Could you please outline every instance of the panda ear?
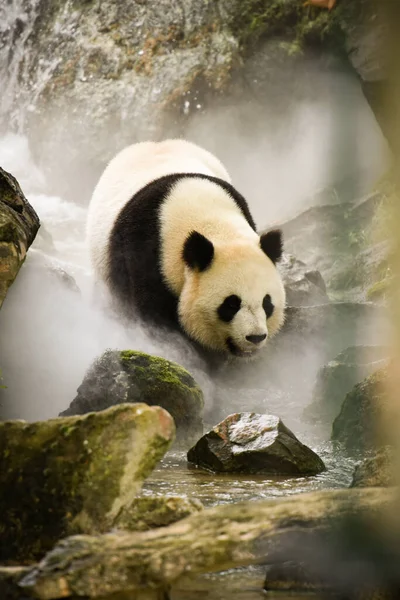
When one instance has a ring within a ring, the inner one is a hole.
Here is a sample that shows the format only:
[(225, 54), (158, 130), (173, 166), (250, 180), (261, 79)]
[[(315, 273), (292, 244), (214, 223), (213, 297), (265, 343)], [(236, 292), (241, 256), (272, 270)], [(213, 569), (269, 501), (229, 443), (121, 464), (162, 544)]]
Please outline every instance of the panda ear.
[(183, 261), (192, 269), (198, 269), (200, 272), (206, 270), (210, 265), (213, 259), (214, 253), (214, 247), (211, 241), (201, 234), (195, 231), (194, 231), (189, 234), (184, 244), (183, 251)]
[(260, 245), (265, 254), (269, 257), (274, 264), (275, 264), (281, 259), (283, 250), (283, 239), (281, 230), (277, 230), (279, 229), (269, 231), (261, 235), (260, 240)]

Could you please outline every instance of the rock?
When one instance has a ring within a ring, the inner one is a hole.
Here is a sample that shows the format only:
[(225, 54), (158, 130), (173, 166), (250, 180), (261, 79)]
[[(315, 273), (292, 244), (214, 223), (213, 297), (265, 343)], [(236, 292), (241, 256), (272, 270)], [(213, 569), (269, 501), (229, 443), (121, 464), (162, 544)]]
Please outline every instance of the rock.
[(4, 300), (7, 290), (14, 280), (25, 258), (28, 249), (34, 240), (40, 225), (38, 216), (26, 199), (16, 179), (0, 167), (0, 308)]
[(379, 338), (383, 339), (388, 327), (385, 311), (369, 303), (338, 302), (329, 304), (306, 307), (288, 307), (284, 326), (280, 335), (276, 340), (276, 346), (299, 345), (303, 347), (307, 344), (318, 347), (331, 355), (342, 351), (344, 347), (356, 345), (375, 345)]
[(352, 346), (343, 351), (321, 368), (318, 373), (314, 390), (312, 403), (305, 409), (304, 414), (312, 420), (324, 421), (330, 424), (339, 413), (344, 397), (355, 385), (384, 365), (388, 356), (388, 348), (381, 346)]
[(385, 192), (377, 192), (368, 195), (357, 202), (344, 202), (312, 207), (292, 219), (281, 225), (285, 241), (285, 249), (307, 264), (310, 270), (318, 270), (326, 283), (329, 296), (334, 299), (359, 302), (369, 299), (369, 289), (382, 277), (381, 272), (388, 268), (389, 246), (387, 241), (373, 242), (372, 233), (377, 209), (382, 207), (386, 201)]
[(308, 269), (305, 263), (297, 259), (292, 255), (284, 253), (282, 259), (279, 264), (279, 269), (285, 286), (287, 303), (290, 306), (306, 306), (326, 303), (330, 301), (326, 291), (325, 283), (319, 271)]
[(397, 495), (393, 490), (372, 488), (360, 490), (353, 489), (317, 492), (273, 500), (222, 505), (202, 511), (168, 527), (149, 532), (114, 534), (95, 536), (74, 536), (62, 541), (20, 581), (21, 589), (34, 593), (37, 600), (51, 600), (62, 597), (69, 598), (76, 594), (80, 597), (100, 598), (107, 594), (140, 590), (165, 590), (184, 576), (230, 569), (260, 563), (266, 564), (293, 559), (293, 554), (304, 553), (305, 544), (312, 547), (313, 539), (332, 533), (334, 548), (338, 548), (338, 532), (343, 534), (342, 542), (345, 548), (348, 541), (349, 524), (368, 530), (368, 526), (373, 527), (375, 533), (384, 529), (383, 522), (387, 523), (388, 509), (395, 510)]
[(203, 505), (199, 500), (176, 496), (145, 496), (135, 498), (128, 508), (119, 517), (115, 524), (117, 528), (130, 531), (144, 531), (160, 527), (165, 527), (182, 519), (203, 509)]
[(263, 415), (252, 413), (236, 413), (228, 417), (203, 436), (188, 453), (188, 461), (217, 472), (274, 473), (296, 475), (310, 474), (314, 475), (325, 470), (324, 462), (311, 450), (300, 442), (278, 417), (271, 415)]
[(385, 487), (393, 485), (395, 481), (393, 466), (394, 454), (391, 448), (388, 447), (378, 452), (373, 456), (364, 460), (362, 463), (357, 466), (354, 472), (353, 479), (351, 487)]
[(76, 532), (95, 533), (109, 529), (122, 510), (129, 506), (141, 488), (143, 482), (171, 444), (174, 434), (173, 420), (163, 409), (139, 404), (133, 406), (124, 404), (99, 413), (92, 413), (82, 417), (59, 418), (30, 424), (23, 421), (8, 421), (0, 423), (0, 509), (2, 517), (0, 524), (0, 561), (15, 560), (25, 561), (40, 557), (61, 537)]
[(160, 406), (169, 412), (174, 419), (177, 431), (177, 444), (188, 447), (203, 431), (202, 417), (204, 401), (202, 391), (188, 371), (179, 365), (162, 358), (135, 351), (110, 351), (105, 352), (90, 368), (78, 390), (78, 394), (69, 407), (60, 416), (64, 416), (102, 410), (111, 406), (127, 402), (142, 402), (147, 404)]
[(350, 454), (360, 451), (373, 450), (382, 445), (384, 441), (384, 434), (382, 430), (382, 420), (385, 406), (388, 400), (385, 385), (388, 377), (387, 368), (378, 370), (358, 384), (346, 395), (339, 414), (333, 423), (331, 440), (340, 442)]
[[(294, 76), (302, 51), (331, 50), (338, 56), (354, 52), (362, 43), (362, 38), (353, 34), (355, 27), (362, 23), (363, 9), (368, 0), (339, 3), (334, 11), (307, 10), (296, 0), (270, 0), (268, 8), (256, 1), (224, 0), (219, 6), (203, 1), (186, 0), (182, 3), (150, 0), (137, 6), (122, 6), (118, 0), (105, 0), (99, 7), (91, 2), (71, 3), (64, 0), (50, 6), (45, 2), (21, 1), (17, 10), (10, 12), (5, 5), (0, 16), (0, 78), (3, 83), (2, 121), (20, 130), (29, 130), (40, 160), (54, 180), (81, 192), (83, 187), (91, 187), (87, 173), (97, 171), (120, 148), (134, 141), (165, 136), (172, 128), (172, 134), (180, 133), (191, 113), (198, 113), (209, 107), (224, 91), (231, 104), (235, 104), (234, 88), (248, 89), (254, 80), (263, 80), (273, 103), (286, 73), (295, 92), (299, 77)], [(258, 58), (260, 42), (268, 42), (276, 51), (269, 50), (265, 61), (252, 67), (247, 58)], [(61, 146), (67, 159), (63, 165), (54, 149)], [(76, 178), (76, 170), (82, 167), (83, 177)], [(279, 76), (280, 86), (271, 85)], [(283, 60), (291, 69), (282, 68)]]

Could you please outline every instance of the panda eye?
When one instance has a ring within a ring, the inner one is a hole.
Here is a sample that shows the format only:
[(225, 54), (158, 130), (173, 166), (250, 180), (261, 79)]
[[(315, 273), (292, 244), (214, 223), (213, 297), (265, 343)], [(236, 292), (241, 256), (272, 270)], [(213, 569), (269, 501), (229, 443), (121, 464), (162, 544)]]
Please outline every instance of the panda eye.
[(241, 299), (236, 295), (233, 295), (226, 297), (222, 304), (218, 307), (217, 312), (220, 319), (225, 322), (230, 322), (234, 317), (236, 313), (240, 310), (241, 304)]
[(267, 319), (271, 317), (273, 313), (274, 309), (274, 306), (272, 302), (271, 297), (268, 293), (264, 298), (262, 303), (264, 311), (265, 311)]

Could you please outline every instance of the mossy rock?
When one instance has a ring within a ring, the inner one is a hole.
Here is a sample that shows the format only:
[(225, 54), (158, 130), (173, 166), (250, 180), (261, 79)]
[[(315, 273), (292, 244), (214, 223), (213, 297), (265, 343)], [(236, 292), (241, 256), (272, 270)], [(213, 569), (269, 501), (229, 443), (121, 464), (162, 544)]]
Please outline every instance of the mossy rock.
[(165, 527), (182, 519), (198, 512), (203, 509), (203, 505), (199, 500), (176, 496), (143, 496), (136, 498), (127, 509), (122, 512), (122, 513), (114, 525), (118, 528), (130, 531), (144, 531), (160, 527)]
[(386, 367), (378, 370), (358, 384), (346, 395), (339, 414), (333, 423), (331, 440), (342, 444), (347, 451), (352, 454), (369, 450), (376, 450), (386, 443), (382, 425), (385, 407), (388, 402), (386, 386), (388, 374)]
[(78, 390), (78, 394), (68, 409), (60, 414), (64, 416), (102, 410), (111, 406), (127, 402), (132, 403), (143, 402), (149, 405), (158, 405), (168, 411), (174, 419), (177, 431), (177, 444), (187, 447), (202, 435), (203, 429), (202, 419), (204, 403), (202, 391), (190, 373), (178, 364), (159, 357), (132, 350), (116, 351), (108, 350), (92, 364)]
[(124, 508), (129, 506), (141, 488), (143, 482), (170, 446), (174, 436), (174, 424), (169, 414), (161, 408), (138, 404), (134, 406), (127, 404), (79, 417), (58, 418), (42, 422), (7, 421), (0, 423), (0, 540), (0, 562), (17, 560), (25, 562), (41, 557), (60, 537), (76, 533), (94, 533), (108, 530)]

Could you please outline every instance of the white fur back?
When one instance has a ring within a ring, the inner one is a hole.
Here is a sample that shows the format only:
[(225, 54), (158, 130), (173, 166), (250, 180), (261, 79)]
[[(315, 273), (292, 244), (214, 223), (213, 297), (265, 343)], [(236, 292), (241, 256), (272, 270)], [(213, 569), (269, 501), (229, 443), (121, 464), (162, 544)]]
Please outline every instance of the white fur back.
[(150, 182), (166, 175), (177, 173), (199, 173), (220, 178), (226, 181), (230, 182), (229, 174), (219, 160), (210, 153), (194, 144), (183, 140), (176, 139), (159, 142), (145, 142), (132, 145), (121, 151), (108, 165), (102, 175), (94, 191), (88, 210), (87, 233), (92, 262), (97, 278), (102, 279), (107, 279), (107, 257), (108, 243), (111, 230), (121, 210), (132, 197), (136, 193)]

